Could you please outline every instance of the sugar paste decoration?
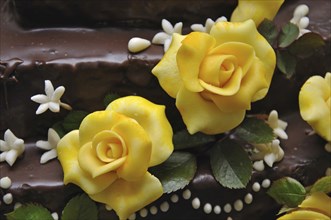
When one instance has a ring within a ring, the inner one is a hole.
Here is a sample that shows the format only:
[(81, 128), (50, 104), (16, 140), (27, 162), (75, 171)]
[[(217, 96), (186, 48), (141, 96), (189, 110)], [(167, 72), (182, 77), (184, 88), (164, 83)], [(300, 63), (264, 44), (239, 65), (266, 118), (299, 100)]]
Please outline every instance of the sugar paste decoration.
[(22, 155), (25, 149), (24, 140), (17, 138), (10, 129), (7, 129), (4, 134), (4, 140), (0, 140), (0, 152), (1, 150), (0, 157), (0, 162), (4, 162), (5, 161), (11, 166), (15, 163), (16, 159), (21, 155)]
[(48, 109), (53, 112), (59, 112), (60, 110), (60, 106), (68, 110), (72, 110), (71, 106), (65, 103), (61, 102), (61, 98), (65, 91), (65, 86), (61, 86), (57, 87), (54, 91), (53, 83), (49, 80), (45, 80), (45, 94), (47, 95), (42, 94), (38, 94), (31, 97), (31, 100), (35, 102), (40, 104), (36, 112), (37, 115), (44, 113)]
[(47, 150), (46, 152), (42, 154), (40, 161), (41, 164), (43, 164), (57, 157), (57, 150), (56, 148), (58, 143), (60, 139), (59, 135), (57, 133), (54, 129), (50, 128), (49, 127), (48, 134), (48, 140), (46, 141), (40, 140), (36, 142), (36, 146), (41, 149), (46, 150)]

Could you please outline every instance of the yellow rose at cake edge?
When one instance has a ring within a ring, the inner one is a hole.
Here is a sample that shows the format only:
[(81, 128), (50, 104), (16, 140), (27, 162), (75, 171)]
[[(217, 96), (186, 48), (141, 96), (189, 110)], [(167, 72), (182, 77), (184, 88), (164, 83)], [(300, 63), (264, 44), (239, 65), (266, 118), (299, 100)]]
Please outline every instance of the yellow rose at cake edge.
[[(64, 172), (64, 184), (74, 183), (84, 190), (93, 200), (106, 204), (114, 210), (121, 220), (127, 219), (130, 215), (159, 198), (163, 193), (163, 189), (160, 181), (154, 176), (148, 172), (148, 168), (153, 165), (161, 163), (169, 157), (173, 150), (172, 139), (172, 129), (165, 115), (164, 106), (154, 104), (143, 98), (135, 96), (130, 96), (114, 100), (115, 105), (110, 104), (106, 110), (93, 112), (84, 118), (78, 130), (71, 131), (60, 140), (57, 147), (58, 157)], [(155, 131), (150, 132), (153, 127), (162, 136), (156, 140), (151, 138)], [(150, 115), (144, 121), (142, 114)], [(124, 112), (120, 112), (123, 106), (127, 110)], [(129, 116), (134, 114), (134, 118)]]
[(314, 130), (318, 134), (323, 138), (329, 142), (331, 141), (331, 79), (331, 72), (327, 72), (324, 78), (321, 76), (313, 76), (308, 79), (301, 88), (299, 95), (299, 101), (300, 113), (302, 117)]
[[(274, 50), (264, 38), (259, 34), (253, 21), (249, 20), (245, 22), (218, 22), (212, 28), (210, 34), (197, 32), (193, 32), (185, 36), (174, 34), (172, 42), (169, 49), (159, 63), (153, 68), (152, 73), (157, 77), (162, 88), (172, 97), (176, 99), (176, 105), (189, 132), (193, 134), (199, 131), (208, 134), (216, 134), (225, 132), (232, 129), (241, 123), (245, 115), (245, 112), (251, 108), (251, 103), (261, 99), (266, 95), (269, 88), (275, 67), (276, 62), (276, 58)], [(175, 82), (173, 87), (171, 82)]]
[(259, 25), (265, 18), (271, 20), (273, 20), (282, 4), (283, 4), (284, 0), (239, 0), (238, 5), (232, 13), (230, 21), (235, 22), (240, 22), (245, 21), (249, 19), (251, 19), (255, 22), (256, 26), (260, 26)]

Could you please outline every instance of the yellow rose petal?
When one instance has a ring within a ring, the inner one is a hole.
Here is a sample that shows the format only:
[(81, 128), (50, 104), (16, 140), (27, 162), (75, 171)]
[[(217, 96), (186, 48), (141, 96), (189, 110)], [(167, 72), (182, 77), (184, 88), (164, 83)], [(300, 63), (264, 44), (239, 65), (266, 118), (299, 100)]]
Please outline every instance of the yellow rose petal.
[(106, 204), (115, 210), (120, 219), (121, 220), (126, 220), (130, 215), (139, 210), (143, 208), (147, 205), (151, 203), (160, 197), (163, 193), (162, 185), (158, 179), (149, 173), (146, 173), (143, 178), (137, 181), (131, 182), (126, 181), (122, 179), (119, 179), (115, 182), (110, 187), (103, 191), (97, 194), (91, 195), (89, 196), (94, 200)]
[(298, 210), (289, 213), (277, 219), (278, 220), (330, 220), (330, 217), (327, 216), (321, 213), (310, 210)]
[(252, 20), (248, 20), (240, 23), (232, 22), (219, 22), (215, 24), (212, 28), (210, 33), (216, 40), (216, 46), (229, 42), (234, 42), (243, 43), (252, 46), (254, 50), (256, 56), (263, 62), (266, 67), (267, 71), (265, 76), (267, 80), (270, 84), (276, 64), (276, 56), (274, 51), (272, 47), (268, 42), (257, 30), (256, 26)]
[(147, 171), (150, 162), (152, 149), (152, 145), (151, 140), (149, 136), (145, 131), (142, 126), (137, 123), (132, 119), (128, 120), (124, 120), (117, 124), (113, 127), (113, 131), (121, 136), (125, 142), (127, 149), (128, 153), (126, 157), (125, 161), (122, 166), (118, 168), (117, 173), (119, 177), (125, 180), (130, 181), (134, 181), (142, 177)]
[(117, 112), (107, 111), (97, 111), (92, 113), (85, 117), (81, 123), (79, 130), (79, 134), (80, 144), (82, 146), (87, 143), (93, 140), (94, 136), (98, 133), (105, 130), (111, 130), (112, 127), (119, 121), (125, 118), (125, 116), (115, 113)]
[(169, 48), (159, 63), (152, 69), (152, 73), (158, 78), (160, 85), (167, 93), (171, 97), (175, 98), (182, 84), (182, 81), (180, 77), (179, 72), (177, 65), (176, 56), (178, 50), (181, 45), (181, 41), (186, 37), (175, 33), (174, 35), (173, 33), (172, 41)]
[(331, 216), (331, 199), (329, 196), (322, 192), (316, 192), (306, 198), (299, 206), (301, 208), (313, 209), (328, 216)]
[(268, 84), (264, 76), (264, 65), (258, 60), (256, 58), (251, 67), (245, 77), (242, 79), (240, 89), (235, 95), (231, 96), (221, 96), (213, 94), (206, 94), (206, 96), (210, 98), (218, 107), (221, 111), (226, 112), (231, 112), (241, 110), (250, 110), (251, 106), (251, 102), (254, 101), (255, 94), (262, 90), (268, 88)]
[(97, 154), (96, 150), (92, 147), (91, 143), (86, 144), (80, 148), (78, 156), (78, 161), (81, 168), (92, 176), (92, 178), (95, 178), (101, 175), (109, 173), (109, 174), (116, 175), (116, 172), (119, 167), (123, 165), (126, 159), (126, 156), (124, 157), (119, 158), (110, 162), (104, 163), (97, 155)]
[(203, 60), (206, 55), (213, 47), (215, 43), (215, 39), (208, 34), (199, 32), (192, 32), (182, 41), (182, 45), (179, 49), (177, 53), (177, 63), (179, 71), (184, 87), (190, 91), (195, 92), (201, 92), (204, 88), (200, 85), (199, 78), (199, 72), (200, 66)]
[(74, 130), (63, 137), (59, 142), (57, 148), (58, 158), (62, 166), (64, 174), (64, 184), (73, 183), (79, 186), (87, 193), (90, 194), (90, 193), (94, 194), (102, 191), (110, 185), (117, 179), (117, 175), (112, 173), (108, 173), (100, 176), (96, 178), (94, 178), (82, 169), (81, 168), (78, 161), (78, 153), (80, 148), (79, 143), (79, 130)]
[(313, 76), (308, 79), (302, 87), (299, 94), (299, 102), (300, 112), (303, 119), (322, 137), (328, 141), (331, 141), (331, 119), (330, 100), (331, 92), (330, 85), (330, 81), (331, 73), (327, 73), (325, 77), (317, 76)]
[(179, 92), (176, 101), (176, 105), (180, 112), (190, 134), (193, 134), (199, 131), (203, 132), (207, 134), (215, 134), (222, 133), (231, 129), (235, 127), (241, 123), (244, 118), (245, 114), (245, 110), (241, 110), (235, 111), (228, 113), (223, 112), (211, 101), (206, 100), (198, 93), (193, 93), (187, 90), (183, 87)]
[(165, 106), (161, 105), (157, 105), (141, 97), (135, 96), (128, 96), (116, 100), (109, 104), (106, 110), (112, 110), (131, 118), (135, 119), (138, 123), (142, 126), (149, 136), (152, 142), (152, 152), (150, 161), (149, 166), (153, 166), (161, 163), (165, 161), (170, 155), (173, 151), (173, 147), (172, 138), (173, 134), (171, 125), (167, 119), (165, 113)]
[(249, 19), (253, 19), (257, 27), (265, 18), (266, 18), (270, 20), (274, 20), (273, 19), (277, 13), (282, 4), (283, 4), (284, 0), (239, 0), (238, 5), (232, 14), (231, 19), (232, 22), (241, 22)]

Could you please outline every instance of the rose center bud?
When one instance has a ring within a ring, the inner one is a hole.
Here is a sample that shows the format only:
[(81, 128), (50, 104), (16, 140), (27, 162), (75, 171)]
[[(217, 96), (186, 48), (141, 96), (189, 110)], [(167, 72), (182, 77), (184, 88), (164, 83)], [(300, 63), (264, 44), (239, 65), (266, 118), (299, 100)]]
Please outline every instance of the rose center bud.
[(216, 87), (223, 88), (228, 83), (231, 78), (237, 67), (237, 65), (236, 58), (232, 55), (227, 55), (213, 54), (205, 57), (201, 64), (200, 69), (199, 78), (205, 83)]
[(96, 154), (99, 159), (104, 162), (108, 163), (120, 158), (126, 155), (127, 153), (126, 147), (125, 143), (119, 135), (114, 132), (110, 131), (102, 131), (95, 136), (92, 142), (93, 147), (96, 149)]

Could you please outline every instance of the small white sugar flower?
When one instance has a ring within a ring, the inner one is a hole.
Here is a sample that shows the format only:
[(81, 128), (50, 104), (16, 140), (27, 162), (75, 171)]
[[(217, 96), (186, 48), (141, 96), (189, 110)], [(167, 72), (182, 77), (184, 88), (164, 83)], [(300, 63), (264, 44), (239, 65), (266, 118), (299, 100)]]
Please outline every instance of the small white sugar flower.
[(4, 136), (4, 140), (0, 140), (0, 152), (1, 150), (0, 157), (0, 162), (6, 161), (11, 167), (15, 162), (18, 156), (19, 156), (24, 153), (25, 147), (24, 142), (23, 140), (18, 138), (14, 135), (10, 129), (7, 129), (5, 132)]
[(181, 22), (176, 23), (174, 26), (167, 20), (166, 19), (162, 19), (161, 26), (162, 24), (163, 32), (162, 32), (157, 33), (153, 38), (152, 41), (153, 44), (157, 44), (164, 45), (164, 51), (165, 53), (168, 49), (172, 40), (172, 35), (175, 33), (182, 34), (182, 31), (183, 23)]
[(270, 167), (272, 167), (275, 161), (276, 162), (277, 162), (283, 159), (284, 155), (284, 152), (280, 145), (280, 142), (277, 138), (270, 143), (264, 144), (255, 144), (253, 145), (255, 148), (257, 152), (256, 152), (252, 154), (252, 158), (254, 161), (257, 160), (261, 160), (263, 159), (266, 164)]
[(60, 99), (64, 93), (65, 89), (63, 86), (57, 87), (54, 91), (54, 88), (50, 80), (45, 80), (45, 91), (46, 95), (42, 94), (35, 95), (31, 97), (31, 100), (40, 104), (36, 112), (36, 114), (40, 114), (44, 113), (47, 109), (49, 109), (53, 112), (59, 112), (60, 110), (60, 106), (68, 110), (72, 109), (70, 105), (61, 102)]
[(288, 122), (283, 121), (278, 118), (278, 113), (276, 110), (272, 110), (274, 111), (271, 111), (268, 117), (268, 118), (267, 122), (269, 126), (273, 129), (273, 133), (278, 137), (282, 139), (288, 139), (288, 136), (285, 130), (288, 124), (286, 123)]
[(50, 128), (48, 131), (48, 140), (46, 141), (40, 140), (36, 142), (36, 146), (41, 149), (46, 150), (47, 150), (46, 152), (42, 154), (40, 161), (41, 164), (48, 162), (48, 161), (57, 157), (57, 152), (56, 148), (58, 143), (60, 139), (59, 135), (57, 133), (54, 129)]
[(302, 36), (302, 35), (311, 31), (307, 29), (307, 28), (309, 24), (309, 18), (306, 16), (309, 12), (309, 8), (307, 5), (303, 4), (297, 6), (295, 10), (294, 9), (293, 18), (289, 21), (292, 23), (296, 25), (299, 29), (299, 34), (298, 38)]
[(210, 31), (212, 27), (215, 23), (223, 21), (227, 21), (227, 18), (223, 16), (218, 18), (217, 17), (216, 21), (214, 21), (210, 18), (206, 19), (205, 25), (204, 26), (201, 24), (195, 24), (191, 25), (191, 29), (194, 31), (209, 33), (210, 33)]

